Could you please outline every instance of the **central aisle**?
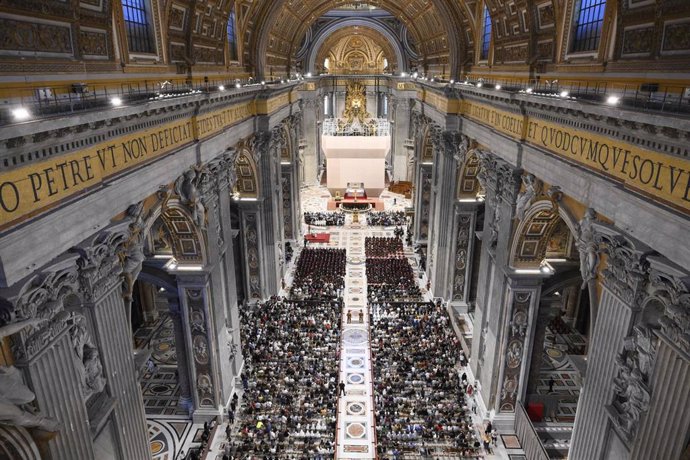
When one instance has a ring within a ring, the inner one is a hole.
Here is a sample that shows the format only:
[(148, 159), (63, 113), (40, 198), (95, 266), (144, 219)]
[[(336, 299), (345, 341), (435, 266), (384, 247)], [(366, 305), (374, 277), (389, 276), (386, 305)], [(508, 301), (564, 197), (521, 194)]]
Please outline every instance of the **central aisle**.
[(371, 352), (365, 264), (364, 239), (372, 233), (359, 224), (348, 224), (344, 229), (337, 231), (339, 246), (347, 250), (347, 264), (345, 284), (340, 361), (340, 381), (345, 383), (346, 396), (339, 396), (337, 415), (337, 459), (366, 459), (375, 458), (376, 452), (373, 376), (371, 364)]

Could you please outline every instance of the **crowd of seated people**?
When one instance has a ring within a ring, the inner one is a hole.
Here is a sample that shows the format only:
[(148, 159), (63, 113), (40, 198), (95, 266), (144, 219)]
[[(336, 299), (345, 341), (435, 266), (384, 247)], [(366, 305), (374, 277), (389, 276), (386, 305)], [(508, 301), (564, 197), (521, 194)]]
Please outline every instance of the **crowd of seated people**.
[(291, 298), (295, 300), (306, 300), (335, 299), (341, 296), (344, 286), (344, 280), (346, 264), (346, 249), (316, 248), (306, 248), (301, 251), (297, 264), (294, 279), (290, 291)]
[(338, 348), (340, 337), (341, 300), (316, 301), (291, 301), (275, 296), (268, 301), (241, 309), (241, 331), (245, 364), (242, 382), (244, 390), (230, 448), (233, 458), (277, 458), (324, 459), (334, 457), (338, 375)]
[(400, 238), (390, 237), (367, 237), (365, 240), (365, 254), (367, 258), (379, 258), (402, 257), (404, 249), (402, 241)]
[(341, 226), (345, 225), (345, 214), (341, 212), (304, 212), (304, 220), (306, 224), (311, 225)]
[(460, 458), (480, 456), (482, 440), (472, 422), (473, 399), (467, 394), (472, 392), (465, 377), (461, 380), (458, 374), (457, 364), (463, 361), (458, 340), (454, 334), (448, 314), (440, 303), (401, 303), (382, 302), (372, 305), (371, 313), (372, 335), (372, 356), (375, 381), (376, 423), (379, 459), (405, 458), (406, 454)]
[(367, 214), (367, 224), (370, 226), (384, 226), (388, 227), (393, 226), (404, 226), (408, 222), (404, 211), (383, 211), (381, 212), (371, 212)]
[(368, 298), (370, 302), (382, 300), (397, 301), (414, 301), (421, 300), (422, 294), (414, 275), (413, 269), (403, 254), (403, 244), (400, 238), (367, 237), (365, 240), (366, 270), (368, 289)]

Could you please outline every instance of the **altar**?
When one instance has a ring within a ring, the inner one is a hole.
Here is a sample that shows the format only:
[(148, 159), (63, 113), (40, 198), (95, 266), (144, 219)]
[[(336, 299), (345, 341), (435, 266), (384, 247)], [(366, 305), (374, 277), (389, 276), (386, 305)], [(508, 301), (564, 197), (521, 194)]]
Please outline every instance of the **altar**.
[(354, 200), (355, 198), (362, 199), (368, 199), (366, 191), (362, 182), (357, 182), (355, 183), (348, 183), (344, 193), (344, 199), (350, 199)]

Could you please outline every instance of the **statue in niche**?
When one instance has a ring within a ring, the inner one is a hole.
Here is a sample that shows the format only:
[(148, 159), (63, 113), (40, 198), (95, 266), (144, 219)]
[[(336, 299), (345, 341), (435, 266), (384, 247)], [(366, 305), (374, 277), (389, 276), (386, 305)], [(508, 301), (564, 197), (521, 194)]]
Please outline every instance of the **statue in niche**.
[(143, 202), (130, 206), (127, 211), (127, 216), (133, 220), (129, 226), (129, 236), (123, 244), (118, 256), (123, 267), (124, 286), (123, 287), (123, 296), (126, 301), (131, 302), (134, 284), (140, 273), (144, 259), (145, 232), (144, 231), (145, 223), (143, 206)]
[(596, 219), (596, 213), (592, 208), (588, 208), (579, 223), (578, 238), (576, 245), (580, 254), (580, 264), (581, 274), (583, 281), (581, 289), (583, 289), (588, 285), (589, 281), (596, 279), (596, 272), (599, 261), (598, 245), (594, 240), (594, 232), (593, 224)]
[(70, 336), (75, 354), (75, 366), (79, 374), (81, 386), (81, 391), (85, 401), (95, 394), (100, 393), (105, 387), (105, 380), (98, 350), (94, 345), (86, 326), (86, 319), (81, 315), (73, 314), (70, 320), (73, 324), (70, 332)]
[(520, 221), (524, 219), (527, 210), (528, 210), (536, 196), (541, 192), (541, 182), (533, 174), (523, 174), (522, 179), (524, 189), (519, 194), (516, 201), (515, 217)]
[[(61, 426), (60, 422), (52, 418), (40, 415), (31, 404), (36, 395), (24, 384), (20, 371), (13, 366), (0, 366), (0, 424), (29, 428), (36, 428), (43, 431), (52, 432), (57, 432)], [(0, 341), (30, 326), (34, 327), (46, 321), (38, 318), (18, 322), (14, 322), (14, 306), (4, 299), (0, 299)]]
[(192, 211), (192, 219), (199, 229), (206, 229), (206, 210), (201, 198), (200, 186), (206, 173), (203, 167), (194, 166), (186, 171), (176, 181), (174, 185), (175, 193), (179, 196), (181, 201)]

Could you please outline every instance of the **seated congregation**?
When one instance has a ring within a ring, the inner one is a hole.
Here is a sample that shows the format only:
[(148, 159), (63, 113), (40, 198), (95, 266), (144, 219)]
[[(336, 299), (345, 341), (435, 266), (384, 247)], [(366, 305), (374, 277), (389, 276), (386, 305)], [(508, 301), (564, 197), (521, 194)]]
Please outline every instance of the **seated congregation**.
[(290, 291), (290, 297), (294, 300), (310, 300), (327, 299), (334, 300), (342, 295), (344, 284), (343, 278), (345, 274), (346, 254), (345, 249), (309, 248), (304, 248), (301, 253), (298, 260), (294, 279)]
[(340, 336), (340, 319), (342, 305), (339, 301), (309, 302), (295, 302), (279, 298), (273, 298), (268, 301), (244, 308), (241, 312), (245, 365), (243, 376), (243, 394), (231, 450), (237, 459), (255, 455), (260, 458), (289, 455), (311, 458), (321, 454), (331, 457), (334, 451), (336, 393), (338, 365), (337, 352)]
[(482, 440), (472, 421), (472, 413), (475, 404), (472, 397), (473, 387), (469, 385), (465, 375), (459, 377), (458, 366), (466, 362), (452, 328), (449, 315), (441, 303), (407, 303), (381, 302), (371, 306), (372, 352), (376, 405), (376, 424), (379, 458), (406, 458), (411, 455), (463, 458), (481, 456)]
[(402, 239), (395, 237), (368, 237), (365, 239), (366, 271), (368, 290), (368, 300), (373, 303), (380, 300), (397, 301), (412, 301), (421, 300), (421, 291), (416, 282), (413, 270), (404, 254)]

